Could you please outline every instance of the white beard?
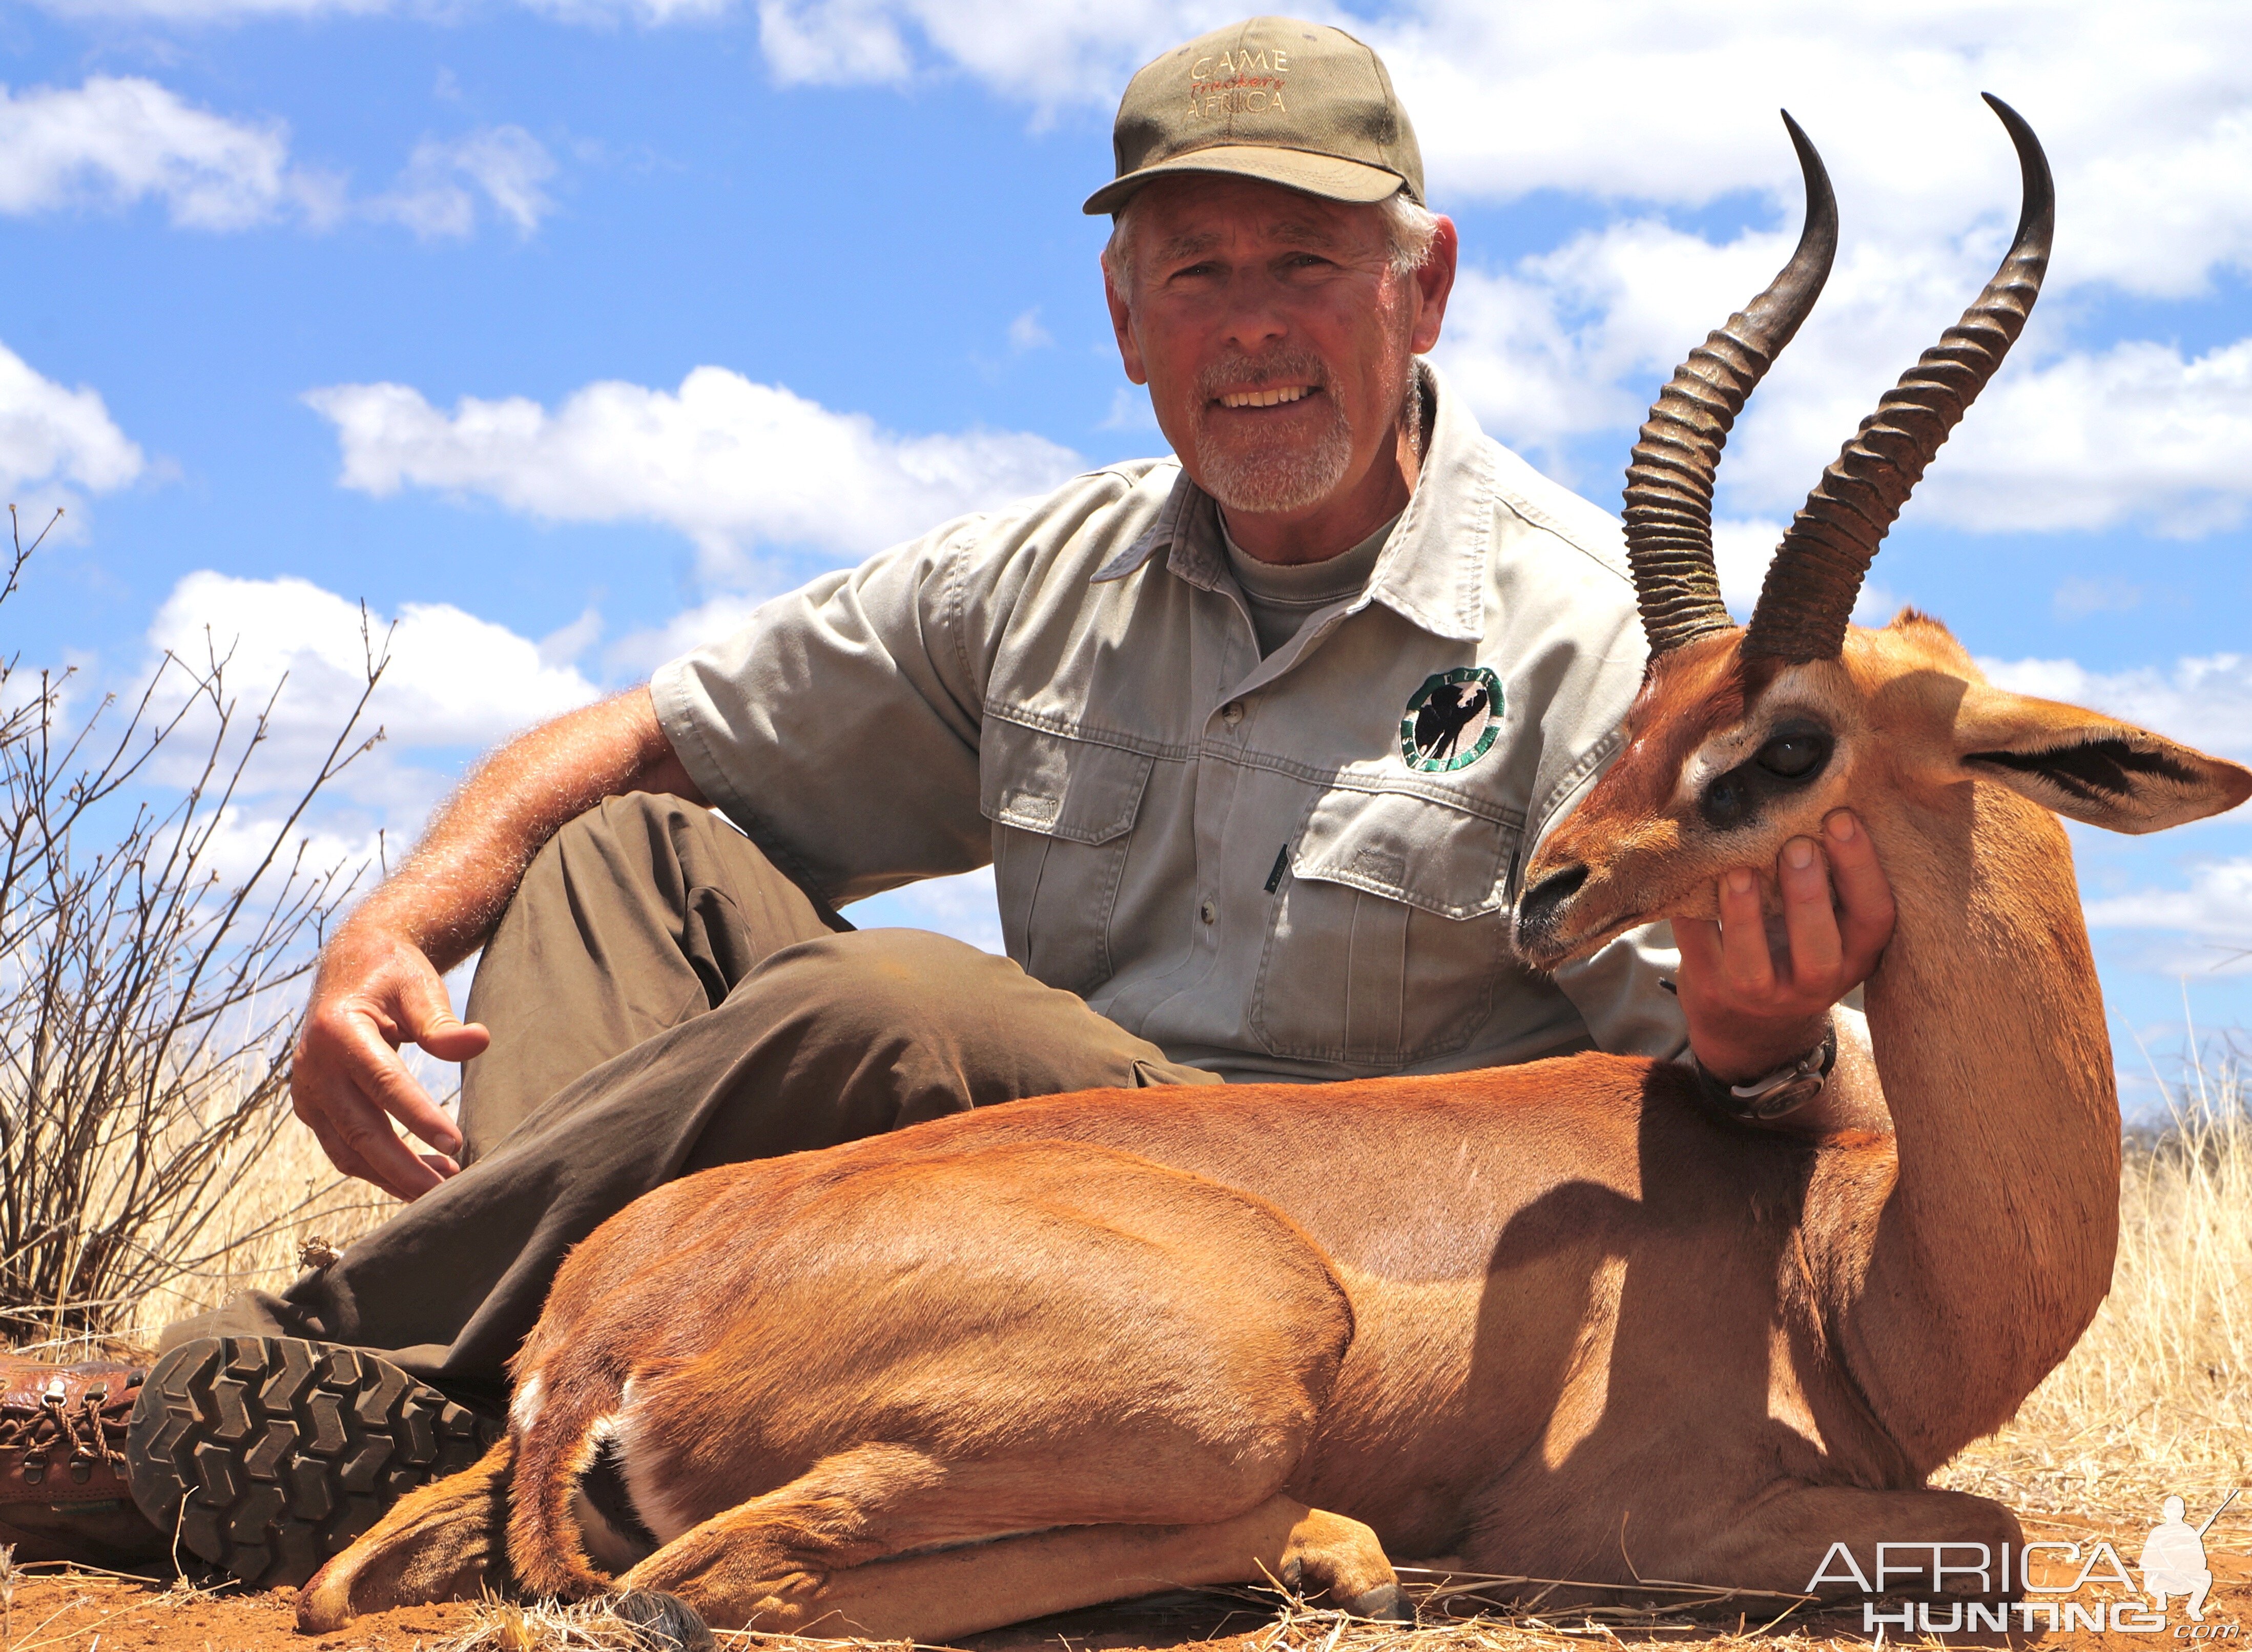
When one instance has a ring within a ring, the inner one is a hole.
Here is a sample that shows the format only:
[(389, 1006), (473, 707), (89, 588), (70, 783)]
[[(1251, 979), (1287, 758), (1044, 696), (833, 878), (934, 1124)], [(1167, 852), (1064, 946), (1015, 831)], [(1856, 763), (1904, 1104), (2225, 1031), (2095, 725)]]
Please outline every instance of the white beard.
[(1344, 481), (1351, 465), (1352, 434), (1345, 415), (1333, 399), (1324, 396), (1331, 414), (1325, 427), (1310, 442), (1301, 439), (1227, 448), (1205, 440), (1199, 428), (1196, 457), (1205, 488), (1225, 508), (1251, 514), (1287, 513), (1309, 508), (1331, 494)]

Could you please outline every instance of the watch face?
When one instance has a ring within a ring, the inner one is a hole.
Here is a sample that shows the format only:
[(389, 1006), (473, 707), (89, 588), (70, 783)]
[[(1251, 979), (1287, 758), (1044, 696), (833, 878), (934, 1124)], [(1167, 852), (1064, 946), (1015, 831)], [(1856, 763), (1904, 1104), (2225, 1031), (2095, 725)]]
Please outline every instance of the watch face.
[(1504, 695), (1497, 677), (1489, 668), (1476, 665), (1433, 675), (1411, 696), (1401, 727), (1401, 756), (1410, 768), (1426, 772), (1449, 772), (1468, 767), (1484, 756), (1495, 743), (1501, 724)]

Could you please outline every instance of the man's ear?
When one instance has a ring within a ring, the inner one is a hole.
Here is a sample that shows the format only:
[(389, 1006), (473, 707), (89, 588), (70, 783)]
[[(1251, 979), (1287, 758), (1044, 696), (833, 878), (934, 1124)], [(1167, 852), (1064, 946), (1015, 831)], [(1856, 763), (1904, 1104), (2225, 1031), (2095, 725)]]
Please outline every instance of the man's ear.
[(1459, 242), (1456, 226), (1451, 219), (1442, 215), (1438, 217), (1433, 246), (1425, 264), (1414, 274), (1420, 300), (1416, 323), (1410, 341), (1410, 352), (1418, 355), (1428, 353), (1439, 338), (1449, 299), (1457, 274)]
[(1125, 372), (1130, 382), (1138, 385), (1147, 384), (1147, 372), (1132, 327), (1130, 311), (1127, 299), (1116, 284), (1108, 260), (1104, 260), (1102, 264), (1105, 296)]
[(2252, 796), (2252, 770), (2206, 754), (2100, 713), (1977, 684), (1964, 695), (1955, 728), (1957, 760), (1971, 776), (2004, 785), (2068, 818), (2133, 835), (2154, 831), (2231, 809)]

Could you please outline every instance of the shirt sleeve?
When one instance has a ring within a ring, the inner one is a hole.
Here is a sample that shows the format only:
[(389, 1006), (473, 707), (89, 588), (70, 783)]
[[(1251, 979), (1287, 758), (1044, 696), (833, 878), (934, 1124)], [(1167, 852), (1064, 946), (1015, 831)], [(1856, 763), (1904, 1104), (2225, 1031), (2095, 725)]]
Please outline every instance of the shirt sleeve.
[(740, 631), (661, 667), (650, 685), (661, 725), (692, 778), (778, 864), (820, 898), (838, 906), (918, 878), (970, 871), (990, 861), (990, 833), (979, 809), (978, 744), (982, 703), (962, 634), (963, 580), (985, 517), (970, 517), (761, 606)]

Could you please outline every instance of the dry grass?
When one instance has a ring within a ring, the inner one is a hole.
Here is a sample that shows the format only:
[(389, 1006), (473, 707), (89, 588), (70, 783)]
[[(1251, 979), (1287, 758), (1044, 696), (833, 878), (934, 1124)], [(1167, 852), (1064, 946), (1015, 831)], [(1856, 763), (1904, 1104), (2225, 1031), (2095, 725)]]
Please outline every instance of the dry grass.
[[(212, 1308), (246, 1289), (280, 1291), (298, 1274), (307, 1245), (316, 1240), (339, 1248), (381, 1223), (399, 1206), (388, 1194), (337, 1174), (311, 1136), (288, 1116), (286, 1103), (275, 1096), (242, 1128), (226, 1133), (212, 1152), (213, 1209), (198, 1224), (196, 1254), (177, 1258), (153, 1288), (104, 1313), (99, 1331), (59, 1315), (44, 1325), (20, 1313), (16, 1326), (17, 1350), (62, 1360), (100, 1356), (146, 1357), (166, 1326)], [(94, 1143), (87, 1176), (84, 1231), (96, 1232), (117, 1221), (133, 1192), (133, 1140), (122, 1135)], [(177, 1086), (178, 1117), (156, 1139), (160, 1149), (170, 1135), (185, 1142), (219, 1135), (215, 1121), (236, 1119), (240, 1104), (226, 1073), (201, 1083)]]
[(2174, 1097), (2172, 1117), (2164, 1133), (2131, 1140), (2123, 1174), (2120, 1247), (2110, 1294), (2073, 1354), (2033, 1393), (2009, 1427), (1970, 1448), (1936, 1479), (1940, 1483), (1991, 1496), (2021, 1510), (2062, 1513), (2114, 1509), (2156, 1518), (2158, 1504), (2171, 1491), (2208, 1508), (2226, 1489), (2252, 1483), (2252, 1074), (2233, 1061), (2214, 1072), (2193, 1071)]
[(212, 1237), (212, 1254), (202, 1266), (177, 1274), (140, 1299), (114, 1339), (135, 1349), (152, 1349), (165, 1326), (203, 1312), (247, 1289), (280, 1292), (298, 1274), (307, 1248), (323, 1244), (339, 1249), (379, 1225), (399, 1208), (398, 1200), (366, 1183), (344, 1177), (330, 1165), (311, 1134), (291, 1120), (268, 1141), (241, 1143), (232, 1155), (226, 1219)]

